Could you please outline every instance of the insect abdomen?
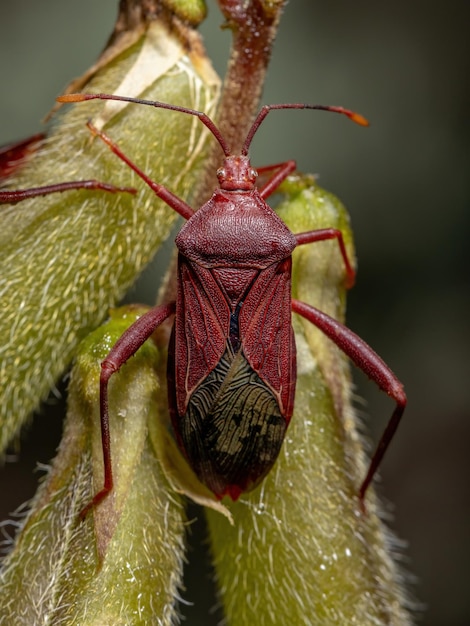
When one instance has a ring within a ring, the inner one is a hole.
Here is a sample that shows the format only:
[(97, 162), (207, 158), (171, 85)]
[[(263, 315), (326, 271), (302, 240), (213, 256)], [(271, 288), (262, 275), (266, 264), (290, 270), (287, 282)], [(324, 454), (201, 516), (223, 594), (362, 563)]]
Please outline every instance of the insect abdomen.
[(217, 366), (191, 395), (185, 415), (178, 420), (178, 435), (188, 461), (198, 477), (216, 496), (230, 495), (232, 499), (237, 499), (241, 493), (255, 487), (271, 469), (280, 451), (287, 425), (275, 396), (270, 388), (251, 367), (241, 351), (234, 354), (231, 345), (226, 350)]

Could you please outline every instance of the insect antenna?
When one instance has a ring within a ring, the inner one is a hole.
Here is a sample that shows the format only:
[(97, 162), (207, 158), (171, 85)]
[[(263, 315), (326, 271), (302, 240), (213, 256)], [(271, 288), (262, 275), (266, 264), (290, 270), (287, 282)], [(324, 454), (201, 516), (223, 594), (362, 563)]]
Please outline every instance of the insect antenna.
[(343, 114), (356, 123), (363, 126), (368, 126), (369, 122), (361, 115), (350, 110), (338, 106), (314, 105), (299, 103), (288, 103), (284, 104), (275, 104), (265, 105), (261, 108), (248, 133), (242, 148), (241, 155), (246, 156), (254, 136), (260, 126), (270, 111), (278, 109), (312, 109), (328, 111)]
[(155, 108), (160, 108), (180, 112), (197, 117), (206, 126), (216, 139), (220, 145), (226, 157), (231, 155), (227, 142), (211, 118), (202, 112), (185, 107), (166, 103), (158, 101), (154, 101), (110, 94), (98, 93), (100, 94), (66, 94), (55, 99), (62, 103), (79, 102), (96, 99), (121, 101), (151, 106)]

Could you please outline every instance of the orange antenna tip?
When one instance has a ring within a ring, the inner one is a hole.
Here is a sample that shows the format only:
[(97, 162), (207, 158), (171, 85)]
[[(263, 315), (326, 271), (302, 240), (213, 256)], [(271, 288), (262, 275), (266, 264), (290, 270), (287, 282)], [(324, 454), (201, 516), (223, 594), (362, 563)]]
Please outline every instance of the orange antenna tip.
[(75, 102), (80, 102), (84, 101), (88, 99), (86, 94), (66, 94), (56, 98), (57, 103), (58, 102), (64, 103)]
[(350, 116), (350, 119), (356, 123), (362, 126), (369, 126), (369, 121), (363, 116), (361, 114), (352, 112)]
[(315, 108), (321, 108), (321, 109), (338, 113), (343, 114), (351, 120), (356, 123), (363, 126), (368, 126), (369, 124), (368, 120), (360, 114), (340, 106), (319, 106)]

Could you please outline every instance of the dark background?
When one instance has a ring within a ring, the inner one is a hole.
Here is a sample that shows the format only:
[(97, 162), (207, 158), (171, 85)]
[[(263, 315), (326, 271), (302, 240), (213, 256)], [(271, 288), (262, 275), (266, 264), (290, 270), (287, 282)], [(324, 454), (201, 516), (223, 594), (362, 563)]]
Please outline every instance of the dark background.
[[(261, 165), (296, 157), (300, 169), (321, 174), (321, 183), (342, 198), (352, 214), (359, 260), (358, 283), (349, 298), (348, 323), (380, 353), (406, 384), (410, 406), (382, 469), (382, 491), (395, 513), (394, 529), (409, 545), (406, 551), (408, 569), (417, 576), (413, 594), (428, 607), (421, 622), (430, 626), (463, 626), (470, 623), (469, 583), (470, 509), (468, 494), (470, 424), (469, 339), (469, 268), (468, 117), (469, 91), (465, 73), (469, 63), (468, 6), (456, 0), (440, 3), (398, 1), (393, 3), (297, 0), (286, 7), (263, 97), (264, 102), (300, 101), (343, 105), (360, 111), (372, 121), (366, 131), (332, 115), (312, 112), (278, 112), (269, 117), (253, 144), (253, 161)], [(27, 136), (41, 129), (39, 122), (68, 81), (85, 70), (95, 60), (113, 26), (117, 2), (113, 0), (48, 1), (20, 0), (0, 4), (0, 144)], [(37, 418), (21, 448), (20, 462), (9, 462), (0, 476), (0, 520), (34, 492), (32, 469), (37, 461), (48, 462), (58, 441), (60, 422), (49, 409)], [(358, 404), (360, 412), (372, 417), (371, 428), (376, 438), (393, 406), (358, 374), (358, 393), (368, 404)], [(230, 35), (217, 29), (221, 21), (217, 7), (210, 3), (210, 19), (202, 29), (217, 70), (223, 74)], [(185, 597), (194, 602), (198, 596), (189, 590)], [(190, 626), (199, 623), (195, 615), (189, 619)]]

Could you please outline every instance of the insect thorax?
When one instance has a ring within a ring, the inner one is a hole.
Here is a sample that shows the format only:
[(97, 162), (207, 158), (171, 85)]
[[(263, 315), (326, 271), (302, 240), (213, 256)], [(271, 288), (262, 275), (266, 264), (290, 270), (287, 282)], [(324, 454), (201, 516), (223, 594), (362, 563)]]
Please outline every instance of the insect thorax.
[(290, 256), (297, 243), (293, 234), (263, 199), (257, 190), (230, 192), (218, 189), (209, 200), (182, 228), (175, 241), (180, 252), (191, 261), (207, 267), (256, 268), (261, 269)]

